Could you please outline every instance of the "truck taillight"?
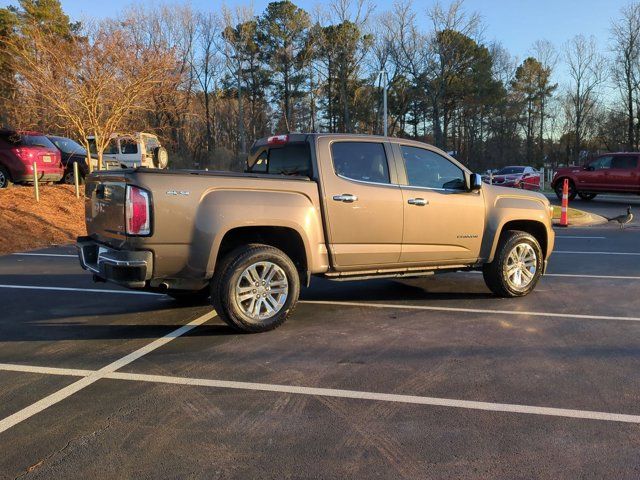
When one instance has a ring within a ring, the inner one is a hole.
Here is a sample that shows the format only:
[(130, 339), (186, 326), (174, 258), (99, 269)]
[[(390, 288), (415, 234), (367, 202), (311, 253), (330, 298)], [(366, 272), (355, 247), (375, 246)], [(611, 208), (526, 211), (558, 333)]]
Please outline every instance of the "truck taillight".
[(126, 233), (129, 235), (136, 235), (140, 236), (149, 235), (151, 231), (150, 227), (151, 223), (150, 214), (150, 196), (148, 192), (138, 187), (128, 185), (126, 192)]
[(279, 135), (268, 137), (267, 142), (270, 145), (285, 144), (289, 141), (289, 136), (285, 134), (286, 135)]

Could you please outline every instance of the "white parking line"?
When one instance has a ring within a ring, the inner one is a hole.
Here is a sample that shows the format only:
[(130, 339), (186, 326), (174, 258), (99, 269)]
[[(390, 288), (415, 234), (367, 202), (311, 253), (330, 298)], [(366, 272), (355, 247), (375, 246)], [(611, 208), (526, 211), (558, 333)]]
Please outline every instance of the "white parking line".
[(65, 291), (95, 293), (113, 293), (117, 294), (140, 295), (162, 296), (164, 294), (149, 292), (130, 290), (97, 289), (78, 288), (66, 287), (52, 287), (38, 286), (18, 285), (0, 284), (0, 288), (14, 289), (37, 290)]
[[(640, 415), (634, 415), (597, 411), (535, 406), (517, 404), (497, 403), (424, 396), (314, 387), (221, 380), (131, 373), (113, 371), (102, 373), (114, 364), (98, 371), (92, 371), (6, 364), (0, 364), (0, 370), (38, 373), (58, 375), (84, 376), (84, 378), (71, 385), (81, 385), (67, 392), (64, 388), (52, 396), (57, 402), (101, 378), (106, 379), (194, 386), (305, 395), (412, 404), (512, 413), (619, 422), (640, 424)], [(2, 430), (2, 424), (6, 419), (0, 422), (0, 433)]]
[(552, 254), (573, 254), (596, 255), (610, 255), (633, 256), (640, 256), (640, 253), (634, 252), (614, 252), (592, 251), (558, 251), (554, 250)]
[(608, 237), (600, 236), (583, 236), (563, 235), (556, 235), (555, 239), (595, 239), (602, 240), (600, 239), (605, 239)]
[[(601, 275), (581, 274), (577, 274), (545, 273), (543, 278), (550, 277), (560, 277), (582, 279), (580, 278), (594, 279), (617, 280), (640, 280), (640, 276), (631, 276), (609, 275)], [(467, 272), (456, 272), (459, 273), (482, 274), (482, 271), (469, 271)]]
[(543, 277), (553, 277), (580, 278), (598, 279), (619, 280), (640, 280), (640, 276), (627, 276), (605, 275), (596, 275), (574, 274), (560, 274), (558, 273), (554, 274), (550, 274), (546, 273)]
[(370, 303), (366, 302), (338, 301), (312, 300), (302, 300), (298, 303), (308, 304), (361, 307), (368, 308), (437, 311), (463, 313), (497, 314), (513, 316), (529, 316), (571, 319), (594, 320), (608, 320), (619, 321), (640, 322), (640, 317), (632, 317), (593, 315), (566, 313), (542, 312), (537, 312), (513, 310), (503, 310), (449, 307), (441, 307), (418, 305)]
[(8, 429), (72, 395), (130, 363), (179, 337), (216, 316), (216, 312), (212, 311), (197, 318), (168, 334), (96, 371), (92, 371), (86, 376), (75, 382), (21, 410), (1, 420), (0, 421), (0, 434)]
[(81, 377), (91, 375), (95, 371), (89, 370), (73, 369), (50, 367), (35, 366), (31, 365), (13, 364), (0, 363), (0, 370), (17, 372), (32, 373), (67, 376), (79, 376)]
[[(410, 309), (421, 310), (468, 313), (479, 313), (513, 315), (549, 317), (594, 320), (640, 321), (640, 317), (631, 317), (575, 314), (570, 313), (538, 312), (510, 310), (474, 309), (470, 308), (442, 307), (415, 305), (391, 304), (368, 303), (364, 302), (309, 300), (301, 300), (299, 303), (337, 305), (378, 308)], [(147, 292), (120, 290), (113, 290), (87, 289), (60, 287), (52, 287), (5, 285), (0, 284), (0, 288), (10, 288), (44, 290), (65, 291), (76, 291), (94, 293), (111, 293), (135, 295), (145, 295), (162, 296), (162, 294)], [(593, 277), (598, 278), (638, 279), (639, 277)], [(575, 275), (580, 278), (587, 276), (581, 275)], [(553, 274), (559, 276), (564, 274)]]
[(73, 258), (77, 259), (79, 255), (63, 254), (57, 254), (35, 253), (14, 253), (10, 255), (19, 256), (27, 256), (48, 257), (60, 257)]

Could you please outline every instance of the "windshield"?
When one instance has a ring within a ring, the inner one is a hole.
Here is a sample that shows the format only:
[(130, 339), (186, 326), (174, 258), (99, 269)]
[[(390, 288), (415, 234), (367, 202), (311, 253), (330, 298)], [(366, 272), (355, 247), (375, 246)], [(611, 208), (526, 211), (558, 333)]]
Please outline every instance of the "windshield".
[(56, 147), (64, 153), (71, 154), (86, 155), (86, 150), (80, 145), (76, 142), (68, 138), (60, 137), (49, 137)]
[(504, 175), (517, 174), (524, 173), (524, 167), (505, 167), (501, 169), (495, 174), (500, 175)]

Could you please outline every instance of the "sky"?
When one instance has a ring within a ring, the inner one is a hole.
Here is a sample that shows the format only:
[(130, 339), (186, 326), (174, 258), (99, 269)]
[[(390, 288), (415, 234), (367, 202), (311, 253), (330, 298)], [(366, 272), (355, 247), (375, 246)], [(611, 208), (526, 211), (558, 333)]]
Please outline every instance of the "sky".
[[(536, 40), (545, 39), (550, 41), (559, 49), (570, 38), (577, 34), (594, 35), (602, 52), (608, 51), (611, 19), (619, 17), (620, 9), (631, 0), (465, 0), (465, 10), (478, 12), (482, 16), (485, 27), (485, 38), (487, 42), (498, 40), (506, 47), (511, 54), (522, 60), (531, 53), (531, 46)], [(120, 11), (133, 3), (139, 3), (152, 6), (161, 3), (180, 3), (179, 0), (169, 0), (162, 2), (155, 0), (62, 0), (63, 9), (74, 20), (80, 20), (85, 17), (102, 17), (115, 16)], [(223, 3), (218, 0), (191, 0), (192, 7), (199, 9), (219, 10)], [(261, 13), (266, 7), (268, 0), (241, 1), (235, 0), (226, 0), (227, 6), (253, 4), (256, 13)], [(434, 4), (431, 0), (414, 0), (414, 9), (418, 14), (418, 18), (426, 24), (425, 11)], [(318, 0), (293, 0), (297, 5), (311, 12), (319, 4)], [(373, 2), (378, 13), (391, 8), (393, 0)], [(0, 5), (5, 6), (17, 2), (17, 0), (0, 0)], [(448, 4), (449, 0), (443, 0), (444, 5)]]

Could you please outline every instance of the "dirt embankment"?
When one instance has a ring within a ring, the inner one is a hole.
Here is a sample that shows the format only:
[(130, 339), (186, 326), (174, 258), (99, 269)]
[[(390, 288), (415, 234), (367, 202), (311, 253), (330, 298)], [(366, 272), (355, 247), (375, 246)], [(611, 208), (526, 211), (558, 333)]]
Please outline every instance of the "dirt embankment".
[(24, 251), (56, 245), (73, 243), (78, 235), (85, 235), (83, 188), (79, 200), (75, 196), (73, 186), (64, 185), (40, 186), (40, 202), (36, 204), (33, 187), (19, 186), (0, 190), (0, 254)]

